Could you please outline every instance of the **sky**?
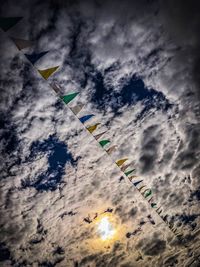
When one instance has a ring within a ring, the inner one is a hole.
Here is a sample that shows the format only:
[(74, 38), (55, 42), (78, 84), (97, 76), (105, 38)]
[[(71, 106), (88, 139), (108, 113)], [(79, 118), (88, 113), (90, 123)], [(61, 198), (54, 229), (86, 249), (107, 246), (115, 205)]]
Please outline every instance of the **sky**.
[[(200, 192), (200, 133), (200, 39), (199, 35), (200, 21), (198, 1), (189, 0), (94, 1), (49, 1), (23, 0), (19, 2), (8, 0), (1, 4), (0, 17), (24, 17), (18, 23), (7, 31), (0, 31), (1, 70), (0, 75), (0, 125), (0, 149), (1, 153), (0, 180), (0, 265), (4, 267), (14, 266), (69, 267), (89, 266), (150, 267), (198, 267), (200, 263), (199, 247), (200, 243), (200, 214), (199, 210)], [(115, 164), (116, 160), (127, 157), (135, 173), (147, 188), (151, 188), (154, 200), (167, 216), (167, 224), (156, 212)], [(109, 156), (85, 127), (101, 122), (94, 135), (106, 131), (102, 138), (112, 142), (106, 148), (117, 145), (117, 149)], [(101, 240), (98, 230), (98, 222), (105, 217), (110, 220), (116, 233), (112, 239), (106, 241)], [(62, 94), (80, 93), (68, 106), (63, 102), (50, 86), (53, 82), (60, 86)], [(33, 41), (33, 45), (19, 51), (10, 37), (19, 38)], [(43, 79), (37, 70), (49, 68), (59, 66), (58, 70), (47, 80)], [(38, 53), (49, 51), (32, 66), (24, 54)], [(69, 108), (83, 102), (84, 107), (76, 117)], [(95, 114), (84, 126), (78, 118), (88, 114)], [(171, 230), (168, 224), (173, 224), (181, 235), (179, 239)]]

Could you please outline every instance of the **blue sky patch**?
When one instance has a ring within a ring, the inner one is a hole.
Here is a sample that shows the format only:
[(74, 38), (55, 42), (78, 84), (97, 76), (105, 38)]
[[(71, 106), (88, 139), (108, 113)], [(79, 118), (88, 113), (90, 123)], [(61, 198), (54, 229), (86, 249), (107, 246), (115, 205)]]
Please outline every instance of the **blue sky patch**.
[(56, 190), (58, 186), (61, 182), (62, 178), (65, 173), (65, 166), (67, 162), (74, 166), (76, 165), (76, 160), (74, 160), (72, 154), (68, 152), (67, 145), (63, 142), (58, 140), (58, 138), (54, 135), (43, 141), (37, 141), (33, 143), (30, 149), (31, 153), (28, 160), (33, 161), (36, 157), (38, 153), (42, 154), (47, 155), (48, 161), (48, 167), (46, 171), (40, 174), (36, 178), (33, 182), (28, 179), (22, 181), (22, 187), (32, 186), (36, 188), (37, 190), (41, 191)]

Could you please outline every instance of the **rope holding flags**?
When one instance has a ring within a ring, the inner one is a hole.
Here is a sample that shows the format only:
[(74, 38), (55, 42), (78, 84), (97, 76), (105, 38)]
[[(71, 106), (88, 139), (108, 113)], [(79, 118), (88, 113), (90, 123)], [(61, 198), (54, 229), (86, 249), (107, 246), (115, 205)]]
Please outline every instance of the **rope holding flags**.
[[(138, 189), (137, 186), (143, 182), (143, 180), (138, 180), (134, 182), (132, 181), (139, 178), (135, 175), (129, 176), (131, 174), (136, 170), (134, 169), (124, 172), (131, 164), (123, 165), (128, 158), (124, 158), (126, 159), (121, 159), (115, 162), (117, 166), (137, 189), (139, 192), (147, 186), (144, 185)], [(0, 18), (0, 28), (5, 31), (7, 31), (16, 24), (23, 18), (21, 17), (9, 17), (5, 18)], [(62, 96), (60, 87), (54, 83), (55, 84), (51, 84), (51, 88), (56, 92), (67, 106), (80, 92), (77, 92)], [(14, 37), (10, 37), (18, 49), (20, 51), (33, 45), (33, 42), (28, 40), (16, 38)], [(30, 54), (25, 53), (24, 55), (30, 62), (33, 66), (40, 58), (46, 55), (49, 51), (45, 51), (37, 53), (34, 52)], [(86, 129), (92, 134), (101, 123), (97, 123), (86, 128), (83, 124), (96, 115), (92, 114), (89, 114), (79, 118), (77, 117)], [(46, 80), (60, 67), (58, 66), (45, 69), (37, 69), (41, 76)], [(159, 214), (163, 213), (163, 211), (160, 207), (155, 210), (160, 217), (167, 225), (172, 232), (177, 235), (176, 233), (177, 229), (174, 229), (174, 225), (169, 224), (167, 221), (167, 215), (164, 216)], [(110, 144), (110, 140), (105, 139), (98, 141), (107, 131), (105, 131), (93, 136), (102, 148)], [(78, 103), (78, 104), (70, 108), (75, 116), (81, 111), (84, 106), (82, 103)], [(153, 194), (151, 189), (147, 189), (140, 194), (146, 199)], [(117, 145), (114, 145), (105, 150), (107, 153), (109, 155), (116, 150)], [(154, 202), (152, 202), (153, 198), (152, 196), (148, 201), (152, 208), (156, 208), (157, 204)]]

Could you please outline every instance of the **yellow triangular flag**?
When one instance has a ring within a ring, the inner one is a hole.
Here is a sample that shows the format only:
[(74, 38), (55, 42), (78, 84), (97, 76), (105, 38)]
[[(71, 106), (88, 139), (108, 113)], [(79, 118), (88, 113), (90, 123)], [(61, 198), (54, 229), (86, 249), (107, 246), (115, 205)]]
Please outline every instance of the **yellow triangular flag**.
[(139, 177), (134, 175), (130, 177), (127, 178), (131, 181), (134, 180), (132, 179)]
[(100, 126), (100, 123), (97, 123), (97, 124), (87, 127), (87, 130), (92, 134), (97, 128), (99, 124)]
[(116, 160), (116, 164), (120, 167), (124, 162), (128, 160), (128, 158), (123, 158), (125, 159), (121, 159), (117, 161)]
[(55, 66), (57, 67), (54, 67), (42, 70), (38, 70), (38, 71), (45, 80), (47, 80), (59, 67), (60, 66)]

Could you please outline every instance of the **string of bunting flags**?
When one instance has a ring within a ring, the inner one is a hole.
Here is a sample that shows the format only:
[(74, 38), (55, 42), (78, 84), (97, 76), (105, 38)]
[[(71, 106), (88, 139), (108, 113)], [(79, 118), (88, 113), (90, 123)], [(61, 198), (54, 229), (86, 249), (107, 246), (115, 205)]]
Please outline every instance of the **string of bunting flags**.
[[(89, 133), (93, 136), (100, 146), (109, 156), (117, 149), (117, 145), (111, 145), (111, 141), (108, 139), (102, 139), (104, 134), (108, 131), (104, 131), (97, 134), (94, 134), (95, 131), (100, 128), (101, 123), (97, 123), (87, 126), (86, 124), (89, 120), (95, 116), (94, 114), (89, 114), (79, 117), (78, 115), (85, 105), (83, 103), (79, 103), (75, 106), (71, 106), (71, 102), (78, 96), (79, 92), (73, 92), (63, 96), (61, 92), (61, 88), (57, 83), (53, 83), (49, 85), (59, 97), (78, 119)], [(129, 180), (140, 193), (144, 199), (148, 202), (151, 207), (159, 216), (177, 238), (181, 238), (183, 235), (178, 230), (175, 226), (173, 222), (168, 222), (168, 215), (163, 213), (164, 212), (160, 205), (158, 208), (156, 201), (155, 203), (152, 189), (147, 186), (142, 179), (141, 179), (135, 174), (136, 170), (133, 168), (131, 168), (131, 162), (126, 164), (129, 158), (123, 158), (115, 161), (116, 166), (118, 167), (125, 177), (129, 179)], [(17, 24), (23, 17), (5, 17), (0, 19), (0, 28), (5, 32)], [(21, 51), (26, 48), (32, 47), (34, 45), (34, 41), (27, 40), (9, 36), (12, 41), (15, 45), (19, 51)], [(38, 53), (34, 52), (30, 54), (24, 53), (24, 55), (33, 66), (35, 68), (34, 64), (40, 59), (46, 55), (50, 51), (46, 51), (46, 50)], [(54, 74), (59, 68), (59, 66), (55, 66), (45, 69), (37, 69), (37, 70), (44, 80), (48, 80), (48, 78)]]

